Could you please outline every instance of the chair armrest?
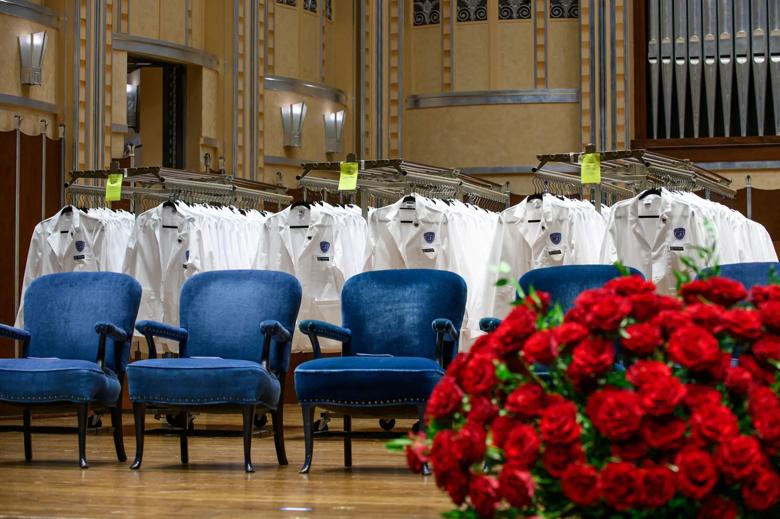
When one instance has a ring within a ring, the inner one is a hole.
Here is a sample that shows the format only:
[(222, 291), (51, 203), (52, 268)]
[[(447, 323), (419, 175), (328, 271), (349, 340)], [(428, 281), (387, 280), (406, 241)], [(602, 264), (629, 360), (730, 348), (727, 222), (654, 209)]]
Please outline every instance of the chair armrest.
[(300, 331), (309, 337), (311, 342), (315, 358), (321, 357), (321, 351), (318, 338), (322, 337), (342, 342), (343, 343), (349, 343), (351, 339), (351, 330), (327, 322), (315, 320), (305, 320), (300, 322), (299, 327)]
[(28, 331), (20, 329), (10, 326), (4, 324), (0, 324), (0, 337), (4, 337), (13, 340), (18, 340), (23, 341), (26, 343), (30, 341), (31, 335)]
[(442, 337), (443, 340), (447, 340), (453, 342), (457, 341), (459, 336), (459, 332), (454, 325), (449, 319), (440, 318), (434, 320), (432, 324), (433, 331)]
[(182, 328), (164, 323), (154, 321), (145, 320), (136, 322), (136, 330), (146, 338), (148, 345), (150, 358), (156, 358), (157, 354), (154, 342), (154, 336), (179, 342), (180, 346), (179, 349), (180, 355), (183, 355), (183, 350), (186, 344), (188, 337), (188, 331)]
[(479, 324), (480, 330), (484, 332), (492, 332), (496, 330), (502, 322), (501, 319), (496, 318), (492, 317), (487, 317), (480, 319)]
[(97, 361), (98, 365), (103, 369), (105, 363), (106, 347), (106, 339), (111, 338), (115, 340), (115, 343), (123, 343), (129, 340), (128, 334), (123, 330), (114, 324), (109, 322), (98, 322), (95, 326), (95, 331), (100, 335)]
[(261, 323), (260, 328), (262, 333), (275, 339), (280, 342), (286, 342), (290, 341), (292, 337), (292, 333), (283, 326), (280, 322), (273, 320), (266, 320)]

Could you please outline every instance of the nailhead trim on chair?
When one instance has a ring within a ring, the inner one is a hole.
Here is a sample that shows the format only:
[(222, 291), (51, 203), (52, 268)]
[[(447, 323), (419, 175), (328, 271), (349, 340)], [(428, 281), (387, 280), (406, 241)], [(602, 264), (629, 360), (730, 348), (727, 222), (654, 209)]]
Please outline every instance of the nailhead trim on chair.
[(268, 404), (262, 401), (254, 400), (248, 400), (241, 398), (226, 396), (220, 396), (198, 399), (194, 399), (190, 398), (186, 399), (178, 399), (165, 396), (130, 395), (129, 399), (133, 402), (138, 401), (142, 402), (147, 401), (184, 404), (207, 404), (216, 401), (215, 403), (232, 402), (239, 404), (251, 404), (256, 403), (260, 405), (268, 406)]
[(423, 399), (405, 398), (403, 399), (382, 400), (368, 401), (342, 401), (330, 400), (308, 399), (301, 399), (300, 403), (318, 403), (323, 404), (346, 405), (379, 405), (403, 403), (416, 404), (424, 403), (427, 400)]
[(31, 400), (36, 401), (63, 401), (61, 400), (90, 401), (86, 399), (80, 396), (70, 395), (54, 395), (38, 396), (16, 395), (8, 395), (0, 394), (0, 400), (13, 401), (27, 401)]

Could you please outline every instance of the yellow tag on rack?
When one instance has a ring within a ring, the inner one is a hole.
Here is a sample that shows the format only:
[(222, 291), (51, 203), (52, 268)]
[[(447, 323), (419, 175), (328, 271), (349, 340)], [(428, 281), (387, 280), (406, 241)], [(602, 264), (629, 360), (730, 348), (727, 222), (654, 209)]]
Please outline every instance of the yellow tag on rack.
[(358, 177), (359, 164), (356, 162), (340, 162), (340, 174), (338, 188), (339, 191), (352, 191), (356, 190)]
[(581, 162), (581, 184), (600, 184), (601, 180), (600, 167), (600, 153), (587, 153), (582, 155)]
[(107, 202), (117, 201), (121, 200), (121, 196), (123, 177), (123, 173), (117, 173), (115, 174), (109, 174), (106, 185), (106, 193), (105, 198)]

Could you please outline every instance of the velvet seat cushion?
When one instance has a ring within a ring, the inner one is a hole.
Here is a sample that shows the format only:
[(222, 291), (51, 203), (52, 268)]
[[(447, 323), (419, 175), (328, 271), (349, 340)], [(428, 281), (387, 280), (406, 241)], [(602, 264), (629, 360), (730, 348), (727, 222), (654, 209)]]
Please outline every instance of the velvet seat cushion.
[(118, 400), (121, 388), (116, 375), (110, 370), (103, 371), (96, 363), (84, 360), (51, 358), (23, 358), (19, 359), (0, 359), (0, 400), (19, 403), (88, 402), (95, 401), (107, 406), (115, 406)]
[(135, 403), (185, 405), (204, 405), (235, 404), (239, 405), (258, 404), (273, 410), (277, 408), (281, 390), (279, 380), (259, 363), (245, 360), (226, 359), (214, 357), (189, 357), (191, 358), (151, 359), (131, 363), (127, 369), (130, 400)]
[(370, 356), (358, 355), (353, 356), (320, 358), (302, 363), (295, 370), (295, 387), (298, 398), (302, 404), (326, 404), (347, 406), (351, 405), (365, 407), (407, 404), (411, 405), (424, 403), (445, 372), (436, 362), (430, 359), (418, 357)]

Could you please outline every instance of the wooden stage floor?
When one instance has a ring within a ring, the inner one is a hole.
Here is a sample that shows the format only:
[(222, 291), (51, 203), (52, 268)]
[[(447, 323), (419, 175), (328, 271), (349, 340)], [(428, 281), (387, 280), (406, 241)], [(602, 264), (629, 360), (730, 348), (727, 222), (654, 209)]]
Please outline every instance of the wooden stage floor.
[[(272, 436), (254, 437), (253, 445), (254, 474), (244, 474), (242, 464), (242, 442), (240, 437), (190, 437), (190, 463), (186, 466), (179, 464), (179, 442), (176, 436), (150, 435), (146, 437), (144, 460), (140, 471), (128, 470), (136, 448), (132, 431), (127, 425), (133, 417), (125, 415), (125, 444), (129, 458), (127, 463), (117, 463), (110, 433), (90, 433), (86, 442), (90, 469), (82, 470), (77, 467), (77, 438), (75, 434), (32, 434), (33, 461), (26, 463), (23, 458), (22, 432), (0, 432), (0, 516), (97, 517), (114, 516), (281, 517), (290, 518), (329, 517), (437, 517), (450, 506), (446, 495), (437, 489), (432, 478), (413, 474), (406, 469), (403, 455), (386, 452), (383, 439), (353, 438), (353, 468), (343, 468), (342, 440), (336, 437), (316, 438), (312, 471), (307, 476), (296, 473), (303, 459), (303, 438), (299, 407), (286, 406), (286, 445), (290, 466), (277, 466)], [(195, 429), (206, 427), (239, 430), (240, 416), (198, 415)], [(353, 420), (353, 431), (380, 431), (376, 420)], [(34, 419), (33, 426), (50, 425), (75, 426), (75, 419)], [(333, 419), (330, 424), (332, 430), (341, 430), (341, 419)], [(407, 431), (412, 421), (402, 420), (396, 428)], [(21, 421), (0, 420), (0, 425), (20, 425)], [(150, 428), (160, 424), (150, 416), (147, 420)]]

